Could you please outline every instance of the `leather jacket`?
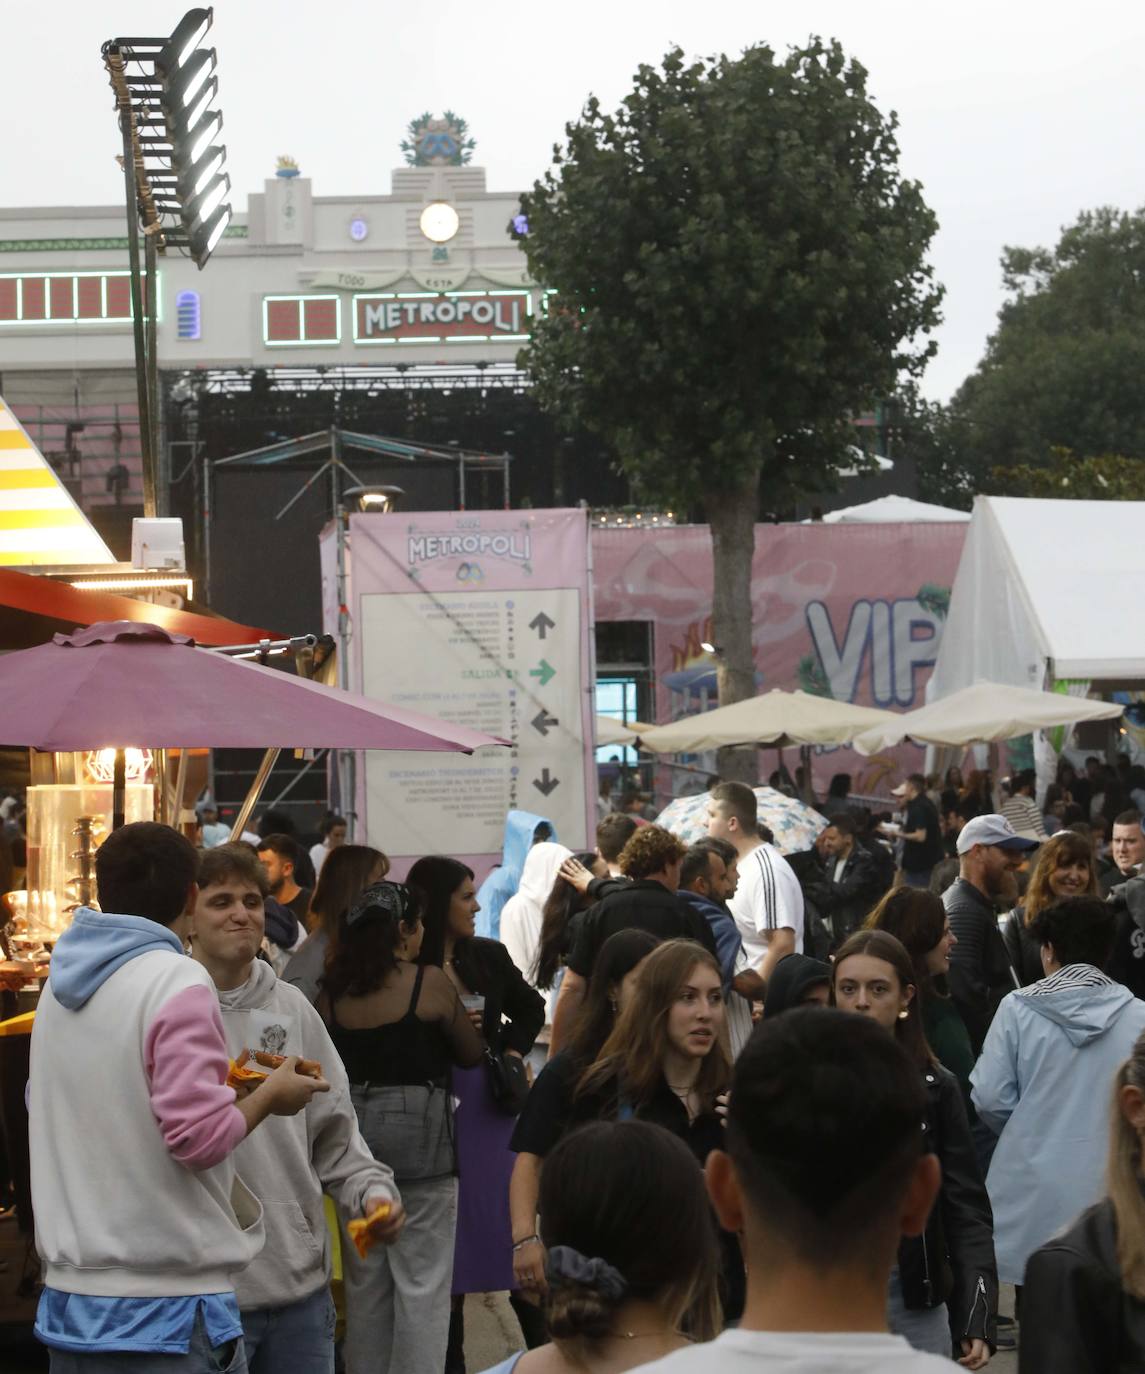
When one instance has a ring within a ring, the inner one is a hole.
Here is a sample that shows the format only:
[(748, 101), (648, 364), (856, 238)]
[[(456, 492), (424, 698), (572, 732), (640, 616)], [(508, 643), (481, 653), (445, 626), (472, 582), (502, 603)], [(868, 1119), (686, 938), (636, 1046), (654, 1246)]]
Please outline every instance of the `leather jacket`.
[(1107, 1198), (1082, 1214), (1071, 1226), (1032, 1254), (1028, 1262), (1023, 1290), (1019, 1370), (1025, 1374), (1134, 1374), (1145, 1368), (1145, 1303), (1124, 1292), (1116, 1251), (1116, 1221), (1111, 1201)]
[(837, 881), (833, 878), (836, 860), (830, 859), (802, 880), (804, 893), (830, 922), (834, 944), (841, 944), (854, 930), (858, 929), (886, 890), (881, 880), (874, 856), (856, 841)]
[(927, 1098), (926, 1136), (929, 1149), (938, 1156), (942, 1169), (942, 1188), (923, 1235), (901, 1240), (898, 1260), (904, 1304), (910, 1310), (928, 1309), (947, 1302), (953, 1339), (983, 1339), (995, 1350), (998, 1300), (998, 1281), (993, 1242), (993, 1220), (989, 1200), (978, 1165), (960, 1087), (953, 1073), (936, 1066), (925, 1071)]

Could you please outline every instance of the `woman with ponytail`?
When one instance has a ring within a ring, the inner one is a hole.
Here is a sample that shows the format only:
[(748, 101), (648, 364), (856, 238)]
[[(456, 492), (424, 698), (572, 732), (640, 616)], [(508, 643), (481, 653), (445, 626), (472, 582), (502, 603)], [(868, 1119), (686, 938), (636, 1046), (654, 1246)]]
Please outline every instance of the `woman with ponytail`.
[(1114, 1084), (1106, 1197), (1028, 1259), (1021, 1305), (1020, 1374), (1092, 1374), (1145, 1369), (1145, 1071), (1145, 1033), (1118, 1072)]
[(566, 1136), (545, 1160), (540, 1197), (542, 1238), (547, 1252), (547, 1314), (552, 1343), (511, 1357), (486, 1374), (582, 1374), (586, 1370), (621, 1374), (673, 1353), (693, 1341), (711, 1340), (721, 1327), (716, 1287), (720, 1253), (702, 1174), (686, 1144), (660, 1127), (636, 1121), (593, 1123)]

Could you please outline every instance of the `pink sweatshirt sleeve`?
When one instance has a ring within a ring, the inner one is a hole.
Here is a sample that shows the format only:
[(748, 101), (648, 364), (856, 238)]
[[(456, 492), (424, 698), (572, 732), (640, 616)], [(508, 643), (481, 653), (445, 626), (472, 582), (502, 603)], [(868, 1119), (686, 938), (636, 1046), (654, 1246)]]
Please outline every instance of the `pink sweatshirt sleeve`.
[(223, 1160), (246, 1135), (246, 1120), (236, 1106), (235, 1092), (225, 1084), (229, 1061), (216, 995), (204, 985), (182, 989), (161, 1007), (148, 1028), (144, 1049), (152, 1109), (171, 1155), (192, 1171), (210, 1168)]

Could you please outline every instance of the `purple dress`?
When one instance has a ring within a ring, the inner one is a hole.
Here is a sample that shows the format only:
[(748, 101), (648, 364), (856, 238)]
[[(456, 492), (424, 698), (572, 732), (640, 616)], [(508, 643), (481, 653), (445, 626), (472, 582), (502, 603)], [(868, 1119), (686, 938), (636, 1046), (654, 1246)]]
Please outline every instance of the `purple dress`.
[(516, 1157), (508, 1145), (516, 1119), (498, 1110), (492, 1096), (484, 1063), (468, 1069), (453, 1068), (452, 1087), (459, 1104), (454, 1118), (459, 1181), (452, 1294), (501, 1292), (515, 1288), (512, 1263), (512, 1236), (508, 1202), (510, 1177)]

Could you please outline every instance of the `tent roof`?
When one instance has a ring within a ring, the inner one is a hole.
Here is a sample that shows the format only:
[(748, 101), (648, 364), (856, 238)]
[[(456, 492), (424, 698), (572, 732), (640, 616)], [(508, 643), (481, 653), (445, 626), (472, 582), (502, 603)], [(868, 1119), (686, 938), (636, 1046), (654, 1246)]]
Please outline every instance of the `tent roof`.
[(17, 419), (0, 396), (0, 566), (13, 567), (108, 564), (116, 562), (113, 555)]
[(1045, 678), (1123, 681), (1145, 678), (1145, 620), (1133, 612), (1145, 599), (1145, 564), (1140, 555), (1141, 532), (1145, 525), (1145, 503), (979, 497), (975, 507), (951, 597), (951, 606), (927, 697), (934, 701), (979, 679), (1040, 688)]
[(887, 495), (862, 504), (825, 513), (823, 523), (882, 523), (967, 522), (971, 518), (966, 512), (895, 495)]
[(275, 636), (268, 631), (234, 622), (224, 618), (168, 608), (113, 593), (80, 588), (42, 576), (0, 567), (0, 648), (4, 651), (31, 647), (45, 642), (58, 632), (68, 633), (101, 621), (126, 620), (155, 624), (170, 632), (187, 635), (201, 645), (212, 646), (252, 643)]

